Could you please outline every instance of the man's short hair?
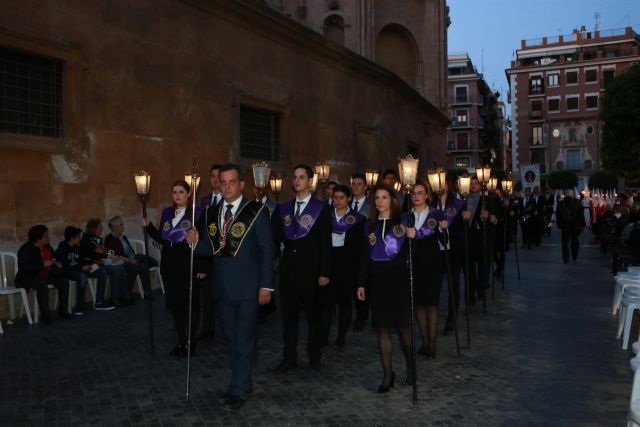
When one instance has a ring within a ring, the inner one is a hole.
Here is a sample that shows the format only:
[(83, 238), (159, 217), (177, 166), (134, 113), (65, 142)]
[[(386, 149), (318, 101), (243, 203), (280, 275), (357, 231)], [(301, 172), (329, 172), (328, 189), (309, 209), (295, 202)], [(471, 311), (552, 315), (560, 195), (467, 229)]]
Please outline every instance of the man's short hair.
[(399, 180), (399, 176), (396, 170), (392, 168), (391, 168), (384, 170), (384, 171), (382, 175), (382, 179), (386, 178), (390, 174), (394, 176), (396, 180)]
[(34, 243), (40, 240), (44, 237), (44, 235), (48, 230), (47, 226), (40, 224), (38, 224), (31, 227), (28, 232), (28, 239), (30, 243)]
[(312, 177), (313, 179), (314, 173), (313, 169), (309, 166), (305, 164), (297, 164), (292, 170), (294, 171), (298, 169), (304, 169), (307, 176), (311, 181)]
[(73, 226), (67, 226), (64, 231), (64, 235), (65, 241), (69, 242), (70, 241), (75, 238), (83, 232), (80, 228)]
[(95, 236), (98, 227), (101, 223), (101, 219), (94, 218), (89, 220), (88, 220), (86, 225), (85, 228), (85, 234), (89, 236)]
[(237, 164), (233, 163), (228, 163), (221, 165), (219, 168), (219, 173), (235, 170), (237, 173), (240, 181), (244, 181), (244, 172), (241, 166)]
[(338, 184), (336, 181), (330, 180), (332, 181), (328, 181), (327, 186), (327, 187), (339, 185)]
[(336, 185), (333, 190), (334, 194), (334, 196), (336, 192), (340, 192), (346, 195), (348, 199), (350, 197), (351, 197), (352, 192), (348, 186), (341, 184), (336, 184)]
[(123, 219), (119, 216), (117, 215), (108, 220), (108, 227), (113, 231), (115, 226), (115, 222), (116, 222)]
[(220, 164), (213, 164), (210, 169), (210, 173), (214, 171), (215, 170), (219, 170), (221, 166)]
[(366, 177), (364, 174), (360, 173), (354, 173), (351, 177), (352, 182), (355, 179), (362, 179), (365, 184), (366, 184)]

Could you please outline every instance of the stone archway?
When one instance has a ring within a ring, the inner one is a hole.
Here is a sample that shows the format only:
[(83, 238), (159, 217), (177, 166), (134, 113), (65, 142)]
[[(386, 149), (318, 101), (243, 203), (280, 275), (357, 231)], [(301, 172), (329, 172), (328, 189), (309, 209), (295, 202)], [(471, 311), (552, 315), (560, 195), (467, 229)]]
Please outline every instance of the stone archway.
[(343, 46), (345, 45), (345, 24), (343, 18), (337, 14), (333, 14), (326, 18), (323, 25), (324, 35), (326, 38), (334, 42)]
[(414, 87), (418, 86), (419, 57), (416, 43), (414, 38), (410, 32), (403, 26), (396, 24), (391, 24), (384, 27), (378, 35), (376, 42), (375, 58), (377, 63), (393, 72)]

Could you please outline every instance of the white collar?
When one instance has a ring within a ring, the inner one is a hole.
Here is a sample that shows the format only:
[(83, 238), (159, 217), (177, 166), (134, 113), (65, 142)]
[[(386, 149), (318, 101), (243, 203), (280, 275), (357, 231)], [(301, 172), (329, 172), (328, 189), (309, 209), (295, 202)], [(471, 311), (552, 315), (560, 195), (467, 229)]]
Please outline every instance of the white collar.
[(230, 203), (225, 200), (224, 199), (223, 203), (226, 210), (226, 206), (230, 204), (232, 205), (232, 212), (235, 212), (238, 208), (242, 200), (243, 196), (241, 194), (238, 198), (231, 202)]
[(354, 197), (354, 202), (358, 202), (361, 207), (363, 203), (366, 198), (366, 195), (362, 195), (361, 197), (357, 198)]
[(295, 201), (298, 202), (302, 202), (306, 205), (310, 200), (312, 196), (310, 193), (309, 195), (304, 198), (305, 199), (300, 200), (296, 197)]

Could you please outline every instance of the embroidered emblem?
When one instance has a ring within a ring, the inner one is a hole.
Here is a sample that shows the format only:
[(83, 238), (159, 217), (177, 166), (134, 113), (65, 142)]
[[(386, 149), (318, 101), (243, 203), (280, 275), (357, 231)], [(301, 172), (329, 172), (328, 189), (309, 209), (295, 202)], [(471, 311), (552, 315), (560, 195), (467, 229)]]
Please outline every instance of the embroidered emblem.
[(236, 238), (239, 238), (243, 236), (246, 230), (246, 226), (243, 223), (239, 222), (233, 225), (231, 229), (231, 235)]
[(179, 225), (181, 229), (186, 230), (190, 228), (191, 226), (191, 225), (190, 221), (186, 220), (182, 221)]
[(284, 218), (284, 224), (287, 228), (288, 227), (290, 226), (292, 221), (291, 222), (291, 217), (290, 215), (286, 215)]
[(371, 246), (373, 246), (375, 245), (377, 240), (375, 235), (372, 231), (369, 236), (369, 242)]
[(393, 234), (397, 237), (402, 237), (405, 233), (406, 230), (404, 225), (400, 224), (399, 224), (393, 227)]
[(165, 221), (165, 222), (163, 226), (163, 231), (169, 231), (171, 226), (170, 225), (169, 221)]
[(435, 229), (437, 225), (437, 221), (433, 218), (430, 218), (427, 222), (428, 227), (431, 229)]
[(217, 225), (214, 223), (213, 223), (209, 225), (209, 233), (212, 237), (216, 235), (217, 231)]
[(312, 219), (311, 215), (307, 214), (301, 216), (299, 220), (300, 224), (301, 225), (306, 228), (307, 227), (311, 224), (312, 220)]
[(450, 217), (452, 217), (456, 215), (457, 213), (457, 211), (455, 207), (450, 207), (447, 211), (447, 215)]
[(356, 220), (355, 216), (351, 215), (347, 215), (345, 218), (345, 223), (349, 225), (350, 225), (354, 224)]

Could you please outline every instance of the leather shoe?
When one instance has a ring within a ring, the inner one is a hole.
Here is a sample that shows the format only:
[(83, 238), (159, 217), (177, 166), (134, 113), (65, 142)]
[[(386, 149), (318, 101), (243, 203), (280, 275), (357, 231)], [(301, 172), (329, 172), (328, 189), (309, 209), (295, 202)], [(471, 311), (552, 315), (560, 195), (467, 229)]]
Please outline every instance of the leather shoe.
[(385, 386), (384, 384), (380, 384), (380, 385), (378, 388), (378, 393), (380, 394), (387, 393), (390, 389), (394, 387), (395, 376), (395, 372), (392, 371), (392, 374), (391, 379), (389, 384)]
[(276, 366), (274, 370), (279, 373), (285, 373), (296, 368), (297, 367), (297, 363), (295, 361), (291, 361), (286, 359), (284, 359), (280, 364)]
[(225, 400), (225, 404), (223, 406), (223, 410), (230, 412), (235, 412), (239, 410), (245, 405), (246, 401), (236, 396), (232, 395)]

